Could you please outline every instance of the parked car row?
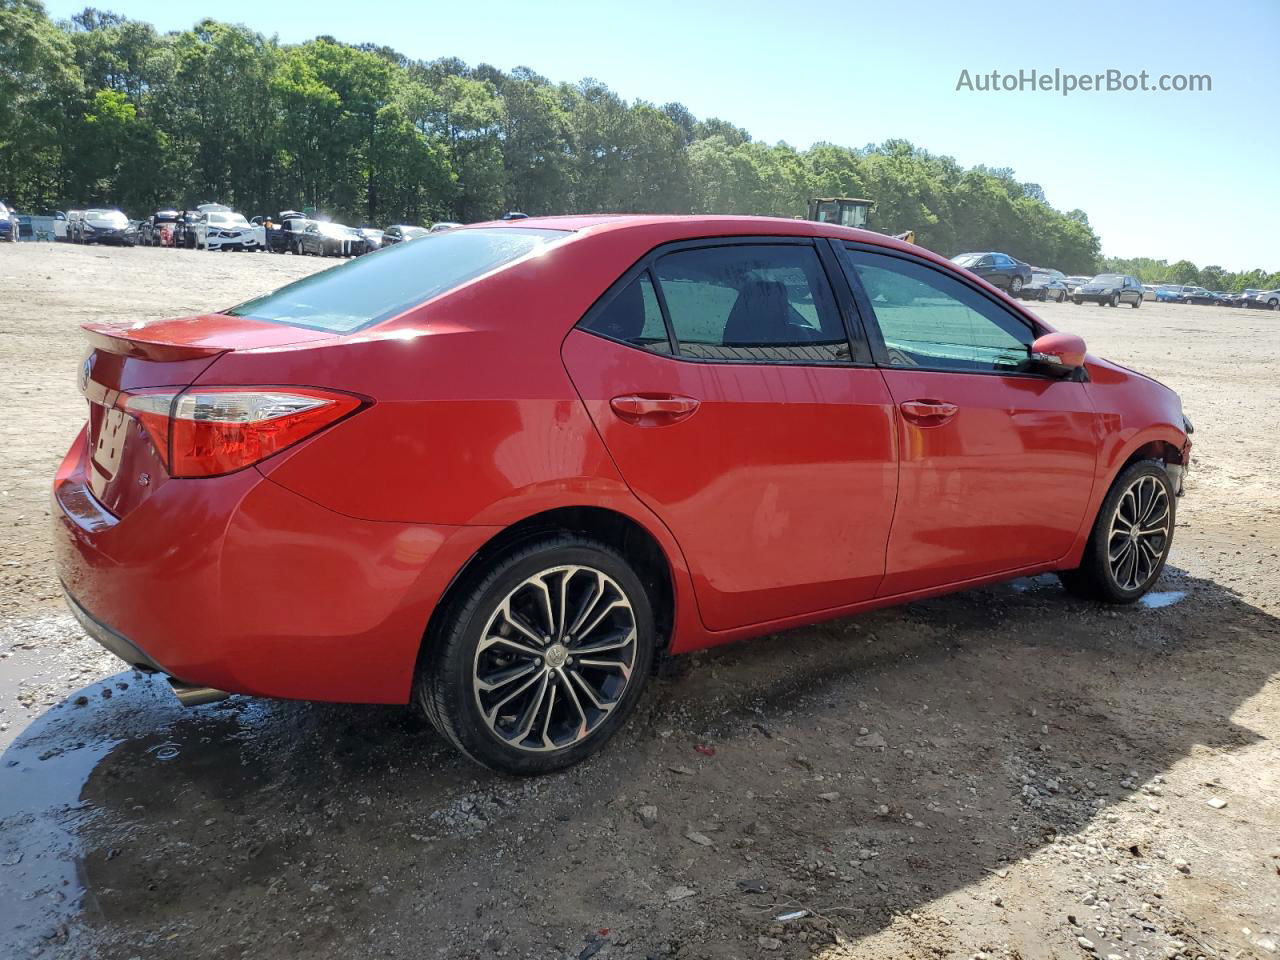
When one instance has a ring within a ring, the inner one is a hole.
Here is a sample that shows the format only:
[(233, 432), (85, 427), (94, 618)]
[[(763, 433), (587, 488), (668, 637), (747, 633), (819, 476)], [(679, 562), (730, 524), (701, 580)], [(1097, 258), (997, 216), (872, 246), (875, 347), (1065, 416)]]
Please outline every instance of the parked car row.
[[(223, 204), (205, 203), (192, 209), (160, 208), (141, 221), (130, 220), (120, 209), (96, 208), (56, 213), (56, 221), (66, 227), (50, 238), (81, 244), (99, 243), (126, 246), (140, 245), (206, 250), (263, 251), (304, 255), (350, 257), (460, 226), (452, 222), (441, 222), (429, 227), (396, 223), (385, 230), (365, 226), (357, 228), (312, 217), (298, 211), (282, 211), (278, 217), (255, 217), (251, 220)], [(19, 239), (19, 216), (0, 203), (0, 240)]]
[(1249, 289), (1237, 294), (1213, 291), (1197, 285), (1143, 284), (1135, 276), (1105, 272), (1092, 277), (1081, 275), (1066, 276), (1059, 271), (1030, 265), (1000, 251), (963, 252), (951, 258), (952, 263), (978, 276), (1015, 297), (1031, 300), (1063, 302), (1069, 299), (1077, 305), (1087, 302), (1116, 307), (1125, 302), (1136, 309), (1146, 300), (1191, 304), (1244, 307), (1280, 310), (1280, 290), (1264, 291)]

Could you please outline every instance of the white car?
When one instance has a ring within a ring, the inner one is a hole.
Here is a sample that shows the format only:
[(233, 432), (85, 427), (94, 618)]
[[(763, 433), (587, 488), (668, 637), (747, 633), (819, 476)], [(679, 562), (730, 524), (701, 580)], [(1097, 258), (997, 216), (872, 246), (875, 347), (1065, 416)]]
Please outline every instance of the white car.
[(1254, 299), (1255, 305), (1274, 310), (1280, 309), (1280, 288), (1264, 291), (1255, 295)]
[(196, 248), (210, 250), (237, 250), (260, 251), (267, 249), (265, 229), (261, 224), (253, 225), (241, 214), (225, 210), (209, 210), (202, 213), (193, 226)]

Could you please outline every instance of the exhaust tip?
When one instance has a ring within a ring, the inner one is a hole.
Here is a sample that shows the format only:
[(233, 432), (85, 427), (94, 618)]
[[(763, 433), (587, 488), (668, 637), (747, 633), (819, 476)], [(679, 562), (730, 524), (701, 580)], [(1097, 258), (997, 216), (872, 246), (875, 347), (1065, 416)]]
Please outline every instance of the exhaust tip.
[(172, 689), (179, 702), (186, 707), (192, 707), (224, 700), (230, 696), (229, 692), (210, 687), (189, 685), (170, 677), (168, 679)]

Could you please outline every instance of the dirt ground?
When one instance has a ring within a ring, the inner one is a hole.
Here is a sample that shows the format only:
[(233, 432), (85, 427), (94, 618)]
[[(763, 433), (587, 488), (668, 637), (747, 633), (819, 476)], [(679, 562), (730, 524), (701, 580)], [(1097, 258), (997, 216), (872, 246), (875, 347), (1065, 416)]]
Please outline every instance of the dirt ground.
[(333, 262), (283, 256), (39, 246), (0, 247), (0, 750), (0, 957), (89, 958), (685, 958), (1121, 958), (1274, 957), (1280, 939), (1280, 598), (1280, 505), (1275, 427), (1280, 314), (1146, 303), (1141, 310), (1037, 305), (1050, 323), (1083, 334), (1094, 351), (1142, 370), (1177, 388), (1196, 427), (1196, 453), (1168, 570), (1147, 603), (1117, 610), (1071, 600), (1046, 576), (798, 630), (686, 658), (652, 683), (636, 717), (600, 756), (567, 773), (522, 782), (491, 775), (459, 759), (409, 710), (246, 700), (183, 711), (160, 682), (130, 671), (82, 637), (62, 607), (47, 548), (49, 478), (85, 415), (75, 384), (82, 321), (157, 317), (225, 306)]

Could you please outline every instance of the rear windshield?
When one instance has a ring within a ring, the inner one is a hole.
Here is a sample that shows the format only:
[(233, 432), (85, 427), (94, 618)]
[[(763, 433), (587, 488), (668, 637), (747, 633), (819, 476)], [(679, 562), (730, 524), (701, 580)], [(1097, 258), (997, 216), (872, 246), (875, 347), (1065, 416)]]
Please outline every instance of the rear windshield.
[(518, 228), (493, 228), (434, 234), (406, 244), (397, 244), (295, 282), (279, 290), (226, 311), (232, 315), (339, 333), (348, 333), (390, 317), (512, 261), (568, 234), (564, 231)]

